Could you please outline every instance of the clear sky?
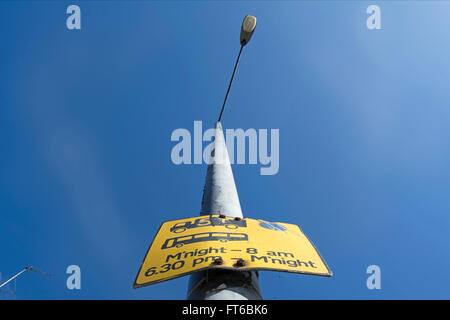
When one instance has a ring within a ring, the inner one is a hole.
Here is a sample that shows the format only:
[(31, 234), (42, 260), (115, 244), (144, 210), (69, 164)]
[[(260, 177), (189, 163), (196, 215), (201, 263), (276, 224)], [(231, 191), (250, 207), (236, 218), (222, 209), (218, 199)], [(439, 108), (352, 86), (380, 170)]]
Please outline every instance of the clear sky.
[[(244, 216), (299, 225), (317, 247), (335, 275), (331, 278), (261, 271), (261, 288), (265, 299), (384, 299), (449, 298), (450, 164), (450, 1), (288, 1), (284, 2), (130, 1), (0, 1), (0, 269), (4, 279), (30, 264), (52, 274), (51, 278), (28, 272), (17, 281), (17, 299), (185, 299), (188, 277), (138, 289), (130, 288), (144, 255), (162, 221), (199, 215), (206, 165), (174, 165), (171, 160), (171, 132), (179, 127), (193, 130), (193, 120), (203, 120), (203, 127), (212, 127), (218, 115), (239, 47), (239, 28), (245, 14), (253, 14), (259, 19), (252, 41), (245, 47), (222, 121), (224, 128), (280, 129), (280, 167), (277, 175), (260, 176), (260, 165), (233, 165), (233, 169)], [(66, 289), (66, 267), (73, 264), (81, 266), (82, 290)], [(66, 7), (72, 3), (81, 6), (81, 30), (66, 29)], [(368, 30), (366, 8), (372, 3), (381, 6), (381, 30)], [(367, 290), (368, 265), (381, 266), (381, 290)]]

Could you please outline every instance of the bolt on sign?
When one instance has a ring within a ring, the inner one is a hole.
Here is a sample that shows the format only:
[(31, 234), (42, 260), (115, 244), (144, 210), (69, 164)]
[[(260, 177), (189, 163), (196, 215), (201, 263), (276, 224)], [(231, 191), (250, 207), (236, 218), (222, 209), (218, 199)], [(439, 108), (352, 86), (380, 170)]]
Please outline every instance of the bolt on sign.
[(165, 222), (161, 226), (150, 247), (143, 261), (132, 288), (142, 287), (186, 275), (203, 270), (216, 268), (245, 271), (252, 270), (270, 270), (324, 276), (333, 276), (331, 271), (319, 253), (311, 242), (298, 226), (285, 223), (273, 223), (261, 220), (232, 218), (216, 215), (209, 215)]

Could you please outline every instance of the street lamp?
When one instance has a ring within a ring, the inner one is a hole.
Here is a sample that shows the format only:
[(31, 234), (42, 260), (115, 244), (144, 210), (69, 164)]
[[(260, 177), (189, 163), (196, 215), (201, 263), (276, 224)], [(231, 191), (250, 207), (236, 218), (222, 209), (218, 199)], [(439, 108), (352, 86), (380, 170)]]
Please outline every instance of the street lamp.
[[(241, 45), (239, 53), (222, 107), (219, 118), (216, 124), (215, 129), (214, 151), (216, 155), (221, 154), (226, 156), (220, 161), (213, 161), (208, 166), (203, 194), (201, 210), (200, 215), (218, 214), (242, 220), (243, 216), (235, 183), (220, 121), (235, 73), (243, 47), (248, 43), (253, 33), (256, 26), (256, 18), (247, 14), (243, 21), (241, 29), (240, 41)], [(262, 299), (259, 284), (259, 277), (257, 271), (240, 271), (217, 269), (197, 272), (192, 275), (189, 282), (187, 298), (190, 300), (258, 300)]]
[(241, 46), (245, 46), (249, 41), (256, 27), (256, 23), (257, 21), (256, 17), (249, 15), (248, 15), (244, 18), (241, 29), (240, 40)]
[(256, 17), (250, 15), (246, 15), (242, 23), (240, 37), (240, 41), (241, 45), (240, 49), (234, 68), (229, 84), (223, 104), (221, 110), (218, 120), (220, 122), (223, 112), (232, 83), (242, 51), (243, 47), (249, 42), (252, 35), (256, 27), (256, 23), (257, 21)]

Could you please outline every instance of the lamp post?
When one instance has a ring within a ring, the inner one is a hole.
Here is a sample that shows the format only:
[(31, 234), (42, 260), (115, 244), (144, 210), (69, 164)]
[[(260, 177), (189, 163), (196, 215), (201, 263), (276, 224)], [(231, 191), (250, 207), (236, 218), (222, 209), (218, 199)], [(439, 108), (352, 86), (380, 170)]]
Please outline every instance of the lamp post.
[[(253, 33), (256, 26), (256, 18), (252, 16), (248, 15), (244, 18), (242, 25), (240, 39), (241, 46), (228, 87), (218, 120), (215, 125), (214, 154), (207, 169), (206, 179), (204, 188), (200, 215), (208, 215), (215, 214), (242, 219), (243, 216), (224, 138), (221, 122), (220, 122), (227, 99), (243, 47), (248, 43)], [(239, 271), (219, 270), (217, 269), (198, 272), (190, 276), (187, 298), (191, 300), (258, 300), (262, 299), (259, 284), (259, 276), (257, 271)]]
[(247, 15), (244, 19), (241, 27), (240, 40), (241, 47), (239, 52), (229, 84), (223, 104), (221, 110), (218, 120), (220, 122), (223, 112), (228, 96), (235, 73), (239, 62), (240, 56), (242, 52), (243, 47), (249, 42), (252, 35), (256, 27), (257, 20), (255, 16)]

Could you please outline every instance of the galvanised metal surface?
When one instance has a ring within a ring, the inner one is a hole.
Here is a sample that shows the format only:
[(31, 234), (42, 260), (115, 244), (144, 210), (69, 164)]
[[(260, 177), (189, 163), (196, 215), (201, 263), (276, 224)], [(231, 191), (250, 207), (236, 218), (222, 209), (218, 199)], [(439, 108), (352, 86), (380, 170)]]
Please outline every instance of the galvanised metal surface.
[[(215, 126), (215, 136), (213, 156), (208, 166), (203, 195), (200, 215), (221, 214), (230, 217), (236, 217), (243, 218), (243, 216), (226, 146), (221, 123), (217, 122)], [(198, 272), (190, 277), (187, 298), (195, 300), (258, 300), (262, 299), (258, 279), (258, 272), (251, 271), (209, 270), (211, 271)]]

